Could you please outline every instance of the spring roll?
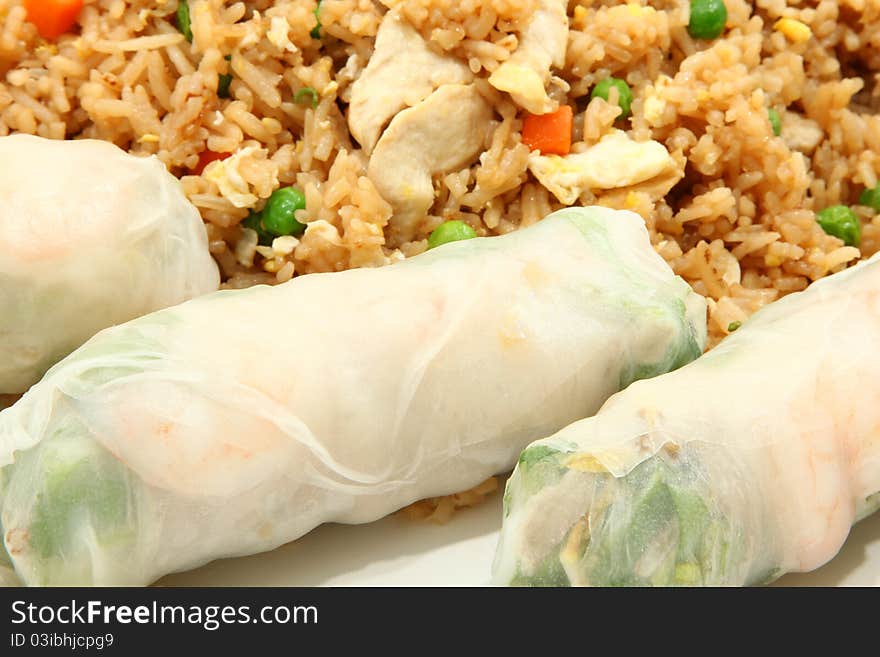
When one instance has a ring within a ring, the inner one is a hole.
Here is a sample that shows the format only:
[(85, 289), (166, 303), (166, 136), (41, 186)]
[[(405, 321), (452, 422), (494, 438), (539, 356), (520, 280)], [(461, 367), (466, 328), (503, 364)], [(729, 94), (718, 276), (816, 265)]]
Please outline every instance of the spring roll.
[(503, 526), (494, 566), (494, 583), (520, 585), (758, 585), (790, 572), (814, 570), (836, 556), (853, 524), (880, 507), (880, 412), (872, 389), (880, 361), (880, 256), (862, 264), (822, 280), (763, 309), (710, 352), (676, 372), (636, 383), (613, 397), (596, 413), (525, 449), (506, 488)]
[(582, 208), (561, 211), (530, 228), (503, 236), (454, 242), (385, 268), (303, 276), (281, 286), (219, 292), (102, 332), (56, 366), (13, 407), (0, 413), (0, 515), (8, 561), (27, 584), (146, 584), (165, 574), (198, 566), (212, 559), (267, 551), (297, 538), (323, 522), (362, 523), (377, 519), (419, 499), (461, 491), (513, 466), (521, 450), (533, 440), (597, 409), (606, 398), (635, 379), (665, 372), (699, 356), (705, 339), (705, 302), (652, 250), (642, 218), (630, 212)]
[(27, 135), (0, 137), (0, 395), (24, 392), (54, 364), (102, 329), (218, 289), (218, 268), (208, 252), (207, 232), (196, 208), (185, 198), (179, 183), (156, 157), (137, 158), (109, 143), (92, 140), (54, 141)]

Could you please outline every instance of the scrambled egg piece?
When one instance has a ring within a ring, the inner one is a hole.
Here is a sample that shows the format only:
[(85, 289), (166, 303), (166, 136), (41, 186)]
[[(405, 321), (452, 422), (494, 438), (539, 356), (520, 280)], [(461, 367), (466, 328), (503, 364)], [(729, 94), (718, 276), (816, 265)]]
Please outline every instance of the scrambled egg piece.
[(298, 49), (291, 41), (289, 37), (289, 24), (287, 19), (282, 16), (276, 16), (271, 18), (270, 28), (267, 33), (267, 39), (280, 50), (295, 53)]
[(628, 137), (624, 131), (616, 130), (603, 137), (595, 146), (584, 152), (570, 154), (564, 157), (554, 155), (544, 156), (534, 151), (529, 158), (529, 168), (538, 180), (561, 202), (567, 205), (573, 204), (584, 190), (591, 189), (605, 190), (626, 187), (646, 181), (675, 169), (676, 163), (663, 145), (655, 141), (636, 142)]
[[(616, 20), (623, 19), (630, 17), (640, 17), (650, 15), (656, 13), (656, 9), (649, 6), (643, 6), (636, 2), (628, 2), (627, 4), (614, 6), (608, 9), (608, 16)], [(586, 7), (579, 5), (573, 9), (573, 26), (578, 29), (582, 29), (586, 26), (588, 15)]]
[(643, 109), (643, 115), (650, 126), (658, 126), (666, 108), (667, 103), (663, 96), (666, 89), (670, 86), (673, 81), (671, 77), (661, 74), (652, 86), (649, 86), (646, 92)]
[(490, 84), (497, 89), (512, 94), (521, 106), (536, 114), (544, 114), (555, 110), (555, 105), (546, 93), (543, 77), (530, 67), (510, 62), (504, 62), (489, 78)]
[(622, 18), (628, 15), (634, 17), (640, 17), (655, 14), (657, 10), (649, 6), (643, 6), (636, 2), (628, 2), (627, 4), (615, 6), (609, 9), (609, 15), (614, 18)]
[(575, 454), (566, 460), (564, 464), (567, 468), (583, 472), (592, 473), (606, 473), (608, 471), (597, 458), (588, 454)]
[(297, 238), (287, 235), (289, 236), (281, 236), (274, 239), (272, 243), (273, 256), (287, 256), (294, 252), (295, 249), (299, 242)]
[[(244, 160), (256, 154), (261, 150), (254, 146), (249, 146), (239, 150), (229, 157), (223, 160), (214, 161), (207, 166), (204, 172), (204, 177), (217, 185), (221, 195), (238, 208), (249, 208), (254, 206), (259, 200), (258, 196), (252, 193), (251, 189), (240, 168)], [(278, 184), (276, 178), (274, 185), (276, 188)]]
[(569, 29), (567, 14), (567, 3), (563, 0), (539, 0), (538, 6), (533, 13), (530, 21), (520, 35), (518, 47), (511, 57), (497, 68), (489, 78), (489, 83), (498, 90), (509, 93), (514, 101), (532, 114), (543, 114), (554, 111), (559, 105), (545, 92), (545, 84), (550, 81), (552, 68), (562, 68), (565, 61)]

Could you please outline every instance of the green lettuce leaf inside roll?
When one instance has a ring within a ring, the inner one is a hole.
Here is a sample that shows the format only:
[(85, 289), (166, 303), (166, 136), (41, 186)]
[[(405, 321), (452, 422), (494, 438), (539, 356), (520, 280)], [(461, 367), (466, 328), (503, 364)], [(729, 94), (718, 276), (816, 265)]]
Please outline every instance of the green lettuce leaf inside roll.
[(127, 468), (82, 431), (79, 426), (66, 426), (58, 429), (36, 449), (18, 453), (15, 466), (4, 467), (2, 495), (16, 501), (11, 517), (4, 519), (5, 550), (13, 554), (27, 552), (30, 557), (27, 563), (38, 564), (41, 572), (52, 572), (74, 556), (84, 563), (92, 563), (78, 554), (90, 542), (81, 540), (85, 535), (104, 547), (123, 547), (135, 537), (132, 528), (136, 513), (132, 500)]
[[(578, 506), (559, 541), (531, 535), (527, 530), (502, 537), (500, 552), (507, 550), (530, 555), (528, 562), (519, 561), (510, 580), (498, 583), (518, 585), (665, 586), (710, 584), (719, 580), (740, 540), (735, 525), (726, 517), (721, 506), (705, 486), (698, 449), (667, 444), (658, 454), (645, 460), (622, 477), (614, 477), (593, 455), (560, 451), (539, 443), (526, 450), (507, 488), (505, 516), (520, 513), (521, 528), (543, 516), (552, 516), (559, 501)], [(522, 542), (532, 540), (545, 543), (523, 547)], [(521, 541), (515, 550), (504, 542)]]

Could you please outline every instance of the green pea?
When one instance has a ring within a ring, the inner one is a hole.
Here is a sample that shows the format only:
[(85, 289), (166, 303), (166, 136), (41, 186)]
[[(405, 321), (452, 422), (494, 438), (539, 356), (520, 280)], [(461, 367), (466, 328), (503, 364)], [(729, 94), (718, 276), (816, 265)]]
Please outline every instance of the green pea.
[(773, 108), (768, 108), (768, 118), (775, 136), (779, 136), (781, 133), (781, 118), (777, 110)]
[(734, 322), (730, 322), (727, 328), (728, 332), (731, 333), (735, 331), (741, 327), (743, 322), (739, 321), (732, 321)]
[(306, 203), (304, 194), (299, 190), (293, 187), (286, 187), (277, 190), (271, 195), (262, 211), (262, 224), (266, 231), (274, 236), (295, 235), (301, 235), (307, 227), (295, 218), (295, 211), (305, 209)]
[(690, 18), (688, 26), (688, 32), (694, 39), (714, 39), (721, 35), (724, 29), (728, 14), (726, 7), (723, 0), (690, 0)]
[(257, 232), (259, 245), (264, 246), (270, 246), (274, 238), (271, 234), (266, 231), (262, 223), (262, 214), (251, 212), (240, 224), (245, 228), (249, 228)]
[(317, 25), (311, 30), (310, 35), (313, 39), (321, 39), (321, 32), (322, 24), (320, 20), (319, 11), (320, 13), (321, 0), (318, 1), (314, 14), (317, 22)]
[(825, 233), (840, 238), (847, 246), (858, 246), (860, 242), (861, 227), (857, 216), (849, 207), (842, 205), (834, 205), (826, 208), (817, 213), (817, 221)]
[(185, 37), (188, 42), (192, 43), (193, 39), (193, 35), (191, 27), (190, 9), (188, 4), (188, 0), (180, 0), (176, 14), (176, 18), (178, 29)]
[(473, 228), (464, 222), (457, 220), (443, 222), (431, 233), (428, 239), (428, 248), (431, 249), (450, 242), (469, 239), (477, 237), (476, 233)]
[(859, 198), (859, 204), (873, 208), (876, 211), (880, 211), (880, 186), (863, 190)]
[(625, 118), (629, 115), (632, 101), (632, 92), (629, 86), (624, 80), (616, 78), (610, 77), (604, 79), (595, 85), (591, 93), (591, 98), (600, 97), (608, 102), (611, 87), (615, 87), (618, 91), (618, 99), (617, 103), (622, 111), (620, 118)]

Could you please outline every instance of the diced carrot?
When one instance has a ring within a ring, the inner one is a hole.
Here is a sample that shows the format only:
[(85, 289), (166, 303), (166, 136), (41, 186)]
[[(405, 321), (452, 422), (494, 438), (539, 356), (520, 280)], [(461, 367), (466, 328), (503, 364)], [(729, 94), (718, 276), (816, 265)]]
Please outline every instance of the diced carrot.
[(206, 167), (212, 162), (230, 157), (231, 153), (219, 153), (208, 150), (204, 150), (200, 155), (197, 165), (192, 170), (193, 175), (202, 175)]
[(542, 115), (527, 115), (524, 120), (522, 132), (522, 142), (527, 145), (530, 149), (539, 151), (543, 154), (567, 155), (570, 151), (572, 139), (573, 111), (571, 106), (563, 105), (554, 112)]
[(27, 20), (35, 25), (40, 35), (46, 40), (55, 40), (72, 29), (83, 7), (83, 0), (24, 0), (24, 6), (27, 13)]

